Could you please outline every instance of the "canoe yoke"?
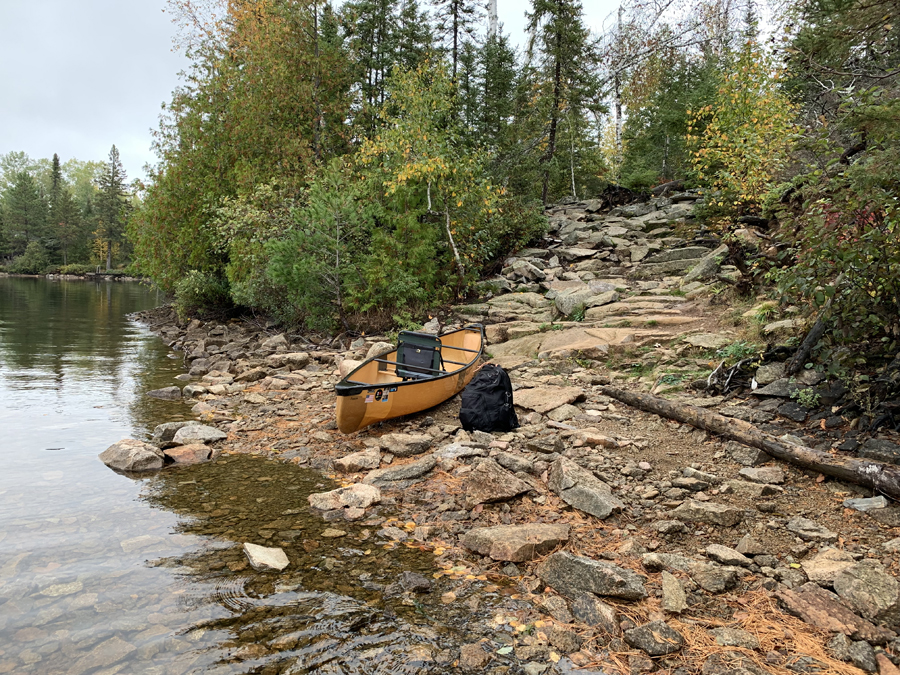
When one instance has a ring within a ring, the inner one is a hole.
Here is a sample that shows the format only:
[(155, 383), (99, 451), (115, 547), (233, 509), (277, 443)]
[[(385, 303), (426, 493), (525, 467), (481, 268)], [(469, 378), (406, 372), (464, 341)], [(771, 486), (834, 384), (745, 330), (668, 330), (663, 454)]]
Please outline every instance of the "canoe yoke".
[(404, 380), (415, 380), (432, 378), (437, 374), (443, 372), (443, 361), (441, 351), (442, 344), (439, 338), (432, 334), (409, 331), (401, 331), (398, 336), (398, 344), (396, 352), (396, 374)]

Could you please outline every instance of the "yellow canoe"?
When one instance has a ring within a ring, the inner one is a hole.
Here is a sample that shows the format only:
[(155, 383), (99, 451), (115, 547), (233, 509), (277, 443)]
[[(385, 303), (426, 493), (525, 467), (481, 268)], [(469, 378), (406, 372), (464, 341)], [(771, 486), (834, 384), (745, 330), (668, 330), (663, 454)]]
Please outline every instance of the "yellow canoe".
[(338, 429), (344, 433), (351, 433), (374, 423), (421, 411), (442, 403), (461, 391), (473, 377), (483, 353), (484, 345), (484, 334), (482, 325), (476, 324), (439, 336), (409, 331), (400, 332), (397, 349), (380, 357), (366, 360), (337, 384), (335, 388), (337, 396), (336, 414)]

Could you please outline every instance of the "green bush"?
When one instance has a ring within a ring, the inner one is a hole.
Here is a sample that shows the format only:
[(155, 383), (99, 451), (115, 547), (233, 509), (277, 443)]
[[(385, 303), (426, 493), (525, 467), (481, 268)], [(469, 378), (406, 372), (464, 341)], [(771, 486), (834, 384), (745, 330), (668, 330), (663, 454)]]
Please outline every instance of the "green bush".
[(205, 314), (218, 313), (231, 308), (230, 291), (227, 280), (212, 274), (191, 270), (185, 278), (176, 283), (174, 305), (180, 319), (185, 320), (195, 314)]
[(74, 263), (72, 264), (64, 265), (59, 268), (59, 273), (66, 275), (80, 275), (78, 276), (89, 274), (96, 272), (97, 267), (95, 265), (78, 263)]
[(15, 258), (8, 267), (10, 272), (16, 274), (44, 274), (49, 266), (49, 261), (45, 250), (41, 244), (34, 241), (28, 244), (23, 254)]

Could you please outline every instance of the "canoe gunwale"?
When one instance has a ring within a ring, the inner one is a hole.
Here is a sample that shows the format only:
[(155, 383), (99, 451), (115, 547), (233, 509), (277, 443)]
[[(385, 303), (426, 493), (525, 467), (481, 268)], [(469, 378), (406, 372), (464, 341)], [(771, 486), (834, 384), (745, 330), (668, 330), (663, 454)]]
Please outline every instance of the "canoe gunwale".
[[(438, 375), (420, 379), (412, 379), (390, 383), (391, 388), (434, 382), (450, 377), (456, 376), (475, 365), (483, 355), (485, 346), (484, 327), (480, 324), (472, 324), (438, 337), (442, 338), (459, 332), (478, 332), (481, 339), (478, 351), (466, 348), (446, 346), (447, 350), (455, 350), (475, 353), (472, 359), (455, 370), (443, 372)], [(337, 396), (353, 396), (361, 394), (367, 389), (384, 388), (385, 384), (371, 383), (366, 383), (352, 379), (354, 374), (372, 362), (380, 361), (378, 357), (367, 359), (334, 386)]]

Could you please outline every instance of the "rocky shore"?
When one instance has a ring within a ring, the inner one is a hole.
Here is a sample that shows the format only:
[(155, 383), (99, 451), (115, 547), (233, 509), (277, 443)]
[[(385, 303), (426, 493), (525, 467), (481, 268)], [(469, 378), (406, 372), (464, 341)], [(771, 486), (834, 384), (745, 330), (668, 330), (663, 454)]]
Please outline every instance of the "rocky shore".
[[(466, 433), (458, 425), (458, 398), (428, 411), (344, 436), (335, 429), (333, 386), (348, 365), (384, 348), (385, 336), (316, 340), (240, 322), (179, 325), (166, 307), (139, 316), (185, 359), (184, 384), (149, 394), (187, 400), (200, 425), (162, 425), (143, 456), (155, 469), (172, 462), (208, 461), (219, 452), (263, 454), (337, 478), (343, 487), (310, 497), (310, 506), (340, 533), (340, 522), (360, 521), (382, 546), (413, 546), (434, 552), (434, 577), (459, 584), (440, 601), (478, 607), (479, 597), (509, 591), (520, 601), (517, 612), (497, 616), (480, 639), (445, 657), (448, 665), (475, 672), (639, 672), (724, 674), (896, 672), (900, 647), (900, 508), (861, 487), (775, 461), (760, 450), (720, 439), (686, 425), (629, 408), (599, 391), (607, 382), (667, 396), (754, 424), (791, 442), (895, 462), (900, 452), (894, 432), (866, 433), (868, 419), (847, 419), (834, 411), (844, 392), (813, 367), (791, 380), (776, 363), (763, 364), (754, 375), (759, 387), (705, 393), (686, 386), (707, 376), (744, 335), (714, 302), (720, 285), (737, 270), (720, 265), (725, 253), (716, 238), (690, 229), (694, 194), (686, 193), (604, 212), (591, 202), (558, 205), (549, 212), (554, 228), (544, 247), (523, 252), (482, 285), (483, 301), (459, 307), (445, 322), (485, 321), (492, 357), (510, 372), (522, 427), (508, 434)], [(799, 325), (793, 315), (779, 317), (755, 311), (772, 320), (758, 329), (770, 336)], [(437, 592), (429, 580), (409, 578), (395, 591), (410, 596)], [(742, 236), (764, 247), (764, 234), (747, 229)], [(126, 458), (137, 448), (118, 448)]]

